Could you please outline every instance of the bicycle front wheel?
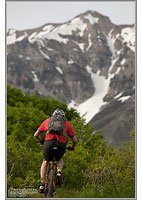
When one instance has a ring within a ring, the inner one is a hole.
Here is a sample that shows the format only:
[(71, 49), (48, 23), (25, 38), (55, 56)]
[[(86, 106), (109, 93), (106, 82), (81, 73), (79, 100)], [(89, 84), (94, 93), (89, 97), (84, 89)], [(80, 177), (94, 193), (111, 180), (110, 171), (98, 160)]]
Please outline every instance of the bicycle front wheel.
[(55, 170), (51, 169), (50, 174), (48, 185), (48, 192), (47, 196), (50, 197), (52, 196), (53, 192), (53, 183), (54, 175), (54, 171)]

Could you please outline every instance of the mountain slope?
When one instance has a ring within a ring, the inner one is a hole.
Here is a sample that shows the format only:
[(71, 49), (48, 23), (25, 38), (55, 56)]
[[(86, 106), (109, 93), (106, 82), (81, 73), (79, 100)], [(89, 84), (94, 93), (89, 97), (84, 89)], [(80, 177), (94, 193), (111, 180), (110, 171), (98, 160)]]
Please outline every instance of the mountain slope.
[[(66, 23), (58, 24), (47, 24), (35, 29), (21, 31), (9, 30), (7, 34), (7, 62), (8, 70), (7, 79), (8, 83), (20, 89), (25, 92), (32, 93), (39, 95), (57, 98), (76, 108), (79, 112), (86, 120), (86, 122), (91, 124), (94, 129), (101, 129), (108, 143), (112, 145), (116, 146), (124, 141), (129, 139), (128, 134), (129, 118), (134, 119), (135, 72), (135, 29), (134, 25), (116, 25), (111, 22), (108, 17), (102, 15), (94, 11), (89, 11), (79, 15)], [(120, 141), (111, 139), (115, 134), (121, 135)], [(118, 112), (117, 105), (120, 105), (119, 115), (112, 116)], [(100, 115), (105, 124), (103, 126)], [(109, 130), (111, 137), (108, 136), (108, 130)], [(121, 121), (117, 119), (121, 117)], [(120, 125), (123, 128), (119, 129)]]

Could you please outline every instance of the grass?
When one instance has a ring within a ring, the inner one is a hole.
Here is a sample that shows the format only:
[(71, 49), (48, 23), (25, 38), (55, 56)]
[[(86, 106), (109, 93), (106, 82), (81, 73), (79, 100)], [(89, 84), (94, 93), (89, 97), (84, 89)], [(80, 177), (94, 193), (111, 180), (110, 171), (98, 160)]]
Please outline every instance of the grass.
[[(128, 193), (127, 194), (125, 193), (124, 195), (124, 191), (122, 192), (119, 191), (118, 193), (114, 192), (113, 190), (109, 191), (110, 190), (104, 191), (99, 191), (97, 190), (93, 187), (84, 187), (79, 189), (75, 188), (69, 188), (61, 187), (56, 189), (56, 195), (52, 198), (129, 198), (130, 195), (132, 199), (132, 195)], [(38, 193), (38, 189), (37, 192), (32, 193), (34, 194), (26, 194), (21, 198), (45, 198), (43, 194)], [(20, 197), (22, 196), (16, 195), (12, 197), (15, 198)], [(9, 195), (8, 197), (10, 197)]]

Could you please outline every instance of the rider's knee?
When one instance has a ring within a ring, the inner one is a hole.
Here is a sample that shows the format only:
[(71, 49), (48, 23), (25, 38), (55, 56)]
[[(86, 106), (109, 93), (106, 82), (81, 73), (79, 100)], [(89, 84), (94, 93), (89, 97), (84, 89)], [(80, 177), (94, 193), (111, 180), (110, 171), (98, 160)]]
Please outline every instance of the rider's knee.
[(48, 161), (47, 160), (43, 160), (43, 162), (46, 166), (48, 163)]

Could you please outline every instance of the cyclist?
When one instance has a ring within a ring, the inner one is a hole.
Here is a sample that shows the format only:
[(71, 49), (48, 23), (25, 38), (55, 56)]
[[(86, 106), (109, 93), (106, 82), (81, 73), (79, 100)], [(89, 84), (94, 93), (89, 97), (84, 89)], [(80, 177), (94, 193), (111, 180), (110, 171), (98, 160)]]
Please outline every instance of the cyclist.
[[(43, 156), (44, 158), (41, 167), (40, 171), (41, 181), (39, 185), (39, 192), (41, 193), (45, 192), (44, 191), (45, 184), (44, 183), (48, 167), (49, 161), (51, 161), (50, 154), (50, 147), (55, 146), (59, 147), (58, 148), (58, 152), (56, 156), (57, 164), (57, 185), (61, 186), (61, 174), (63, 166), (63, 160), (62, 156), (64, 155), (66, 149), (67, 139), (65, 135), (59, 135), (51, 133), (48, 130), (49, 123), (51, 119), (52, 118), (48, 118), (42, 123), (35, 133), (34, 136), (39, 142), (42, 146), (43, 144)], [(71, 139), (72, 137), (72, 146), (69, 146), (68, 149), (70, 150), (74, 150), (75, 145), (76, 147), (77, 139), (74, 130), (71, 125), (66, 119), (65, 121), (65, 115), (64, 111), (60, 109), (56, 109), (53, 114), (53, 116), (58, 114), (62, 116), (64, 120), (64, 133), (66, 133)], [(41, 139), (40, 134), (40, 133), (44, 133), (42, 132), (47, 132), (47, 134), (45, 137), (44, 141)]]

